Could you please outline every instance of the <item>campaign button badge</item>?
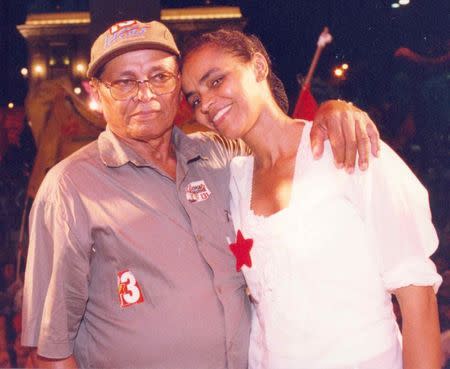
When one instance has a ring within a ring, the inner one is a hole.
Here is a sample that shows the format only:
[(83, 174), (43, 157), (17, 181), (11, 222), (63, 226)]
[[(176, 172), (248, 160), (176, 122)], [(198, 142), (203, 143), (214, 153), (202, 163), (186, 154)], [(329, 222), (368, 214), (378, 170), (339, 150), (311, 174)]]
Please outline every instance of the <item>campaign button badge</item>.
[(194, 203), (204, 201), (208, 199), (210, 197), (211, 193), (207, 187), (203, 179), (199, 181), (190, 182), (186, 188), (186, 197), (188, 201)]

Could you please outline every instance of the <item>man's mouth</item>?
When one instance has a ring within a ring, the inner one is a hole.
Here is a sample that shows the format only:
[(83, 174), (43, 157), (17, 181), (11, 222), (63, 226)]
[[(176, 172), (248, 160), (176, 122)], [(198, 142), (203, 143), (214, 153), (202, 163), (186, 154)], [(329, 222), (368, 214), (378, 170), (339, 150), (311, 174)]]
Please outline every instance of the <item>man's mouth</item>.
[(158, 110), (150, 110), (146, 111), (143, 111), (137, 112), (133, 114), (132, 115), (132, 116), (137, 117), (145, 117), (154, 115), (158, 113), (160, 111)]

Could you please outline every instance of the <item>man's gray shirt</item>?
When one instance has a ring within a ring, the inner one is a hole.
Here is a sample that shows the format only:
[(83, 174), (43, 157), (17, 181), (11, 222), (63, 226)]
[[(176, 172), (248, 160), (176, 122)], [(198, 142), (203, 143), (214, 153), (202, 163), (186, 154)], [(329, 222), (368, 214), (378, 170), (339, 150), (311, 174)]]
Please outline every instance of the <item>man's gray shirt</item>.
[(65, 358), (73, 353), (81, 368), (245, 369), (247, 365), (250, 314), (243, 276), (236, 272), (234, 257), (229, 249), (227, 240), (235, 240), (235, 234), (229, 212), (229, 162), (234, 155), (241, 154), (244, 149), (239, 143), (227, 141), (214, 134), (196, 134), (188, 137), (175, 128), (173, 138), (177, 158), (176, 181), (142, 158), (107, 129), (98, 139), (55, 166), (47, 175), (37, 195), (30, 216), (30, 242), (25, 281), (22, 343), (26, 346), (38, 346), (39, 355), (52, 358)]

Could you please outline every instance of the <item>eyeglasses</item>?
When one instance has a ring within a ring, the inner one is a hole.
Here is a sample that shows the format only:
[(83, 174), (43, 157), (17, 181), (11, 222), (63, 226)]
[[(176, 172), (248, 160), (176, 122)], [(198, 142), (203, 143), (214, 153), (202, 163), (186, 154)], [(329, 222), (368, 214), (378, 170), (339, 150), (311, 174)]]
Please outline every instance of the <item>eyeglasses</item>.
[(124, 79), (120, 79), (108, 82), (97, 79), (108, 88), (113, 99), (120, 101), (131, 99), (137, 96), (141, 84), (145, 84), (147, 88), (149, 88), (154, 95), (161, 95), (168, 94), (174, 91), (177, 85), (179, 75), (176, 75), (170, 72), (162, 72), (152, 76), (146, 80)]

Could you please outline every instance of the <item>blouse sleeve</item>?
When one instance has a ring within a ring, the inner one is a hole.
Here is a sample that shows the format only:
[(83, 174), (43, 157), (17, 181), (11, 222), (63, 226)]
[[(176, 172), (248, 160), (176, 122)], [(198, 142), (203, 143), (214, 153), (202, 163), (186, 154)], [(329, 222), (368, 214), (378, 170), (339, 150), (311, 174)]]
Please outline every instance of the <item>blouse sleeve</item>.
[(380, 270), (386, 289), (390, 291), (410, 285), (423, 286), (433, 286), (436, 292), (443, 279), (436, 273), (436, 267), (429, 257), (434, 253), (438, 245), (438, 237), (432, 221), (428, 197), (428, 192), (408, 167), (392, 149), (383, 143), (379, 158), (372, 161), (367, 172), (355, 176), (359, 189), (363, 189), (361, 201), (364, 208), (363, 212), (379, 263)]

